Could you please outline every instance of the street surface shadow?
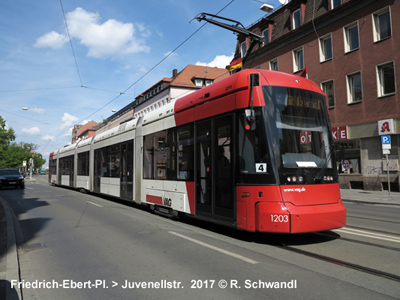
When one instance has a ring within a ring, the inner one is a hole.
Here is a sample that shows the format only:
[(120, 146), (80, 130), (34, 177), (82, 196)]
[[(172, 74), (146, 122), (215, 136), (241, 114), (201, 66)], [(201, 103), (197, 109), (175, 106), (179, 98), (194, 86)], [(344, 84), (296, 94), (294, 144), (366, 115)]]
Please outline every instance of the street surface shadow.
[[(177, 221), (200, 228), (233, 238), (244, 241), (261, 244), (277, 246), (309, 245), (329, 242), (340, 238), (340, 235), (335, 232), (330, 231), (295, 234), (269, 233), (248, 232), (229, 227), (219, 224), (197, 219), (181, 214)], [(114, 202), (152, 213), (148, 207), (125, 200), (106, 195), (93, 193), (95, 196)], [(162, 218), (169, 218), (164, 216), (159, 216)]]
[[(7, 208), (0, 204), (0, 258), (5, 257), (10, 249), (15, 245), (9, 244), (7, 233), (7, 228), (9, 222), (12, 222), (14, 229), (16, 247), (20, 248), (29, 243), (37, 234), (41, 230), (42, 230), (51, 219), (49, 218), (33, 218), (20, 220), (19, 216), (33, 209), (49, 205), (47, 201), (40, 200), (37, 198), (23, 198), (26, 193), (26, 189), (5, 189), (0, 191), (0, 197), (2, 197), (3, 201)], [(6, 216), (5, 209), (7, 209), (9, 215), (6, 221)], [(23, 201), (25, 205), (18, 205), (18, 201)]]
[(190, 218), (186, 218), (179, 221), (214, 232), (218, 234), (225, 235), (238, 240), (260, 244), (276, 246), (293, 246), (317, 244), (329, 242), (340, 238), (341, 236), (335, 232), (331, 231), (317, 232), (295, 234), (273, 233), (247, 232), (217, 224), (207, 222)]
[(0, 299), (9, 300), (18, 300), (19, 298), (18, 294), (15, 288), (11, 286), (11, 282), (7, 280), (0, 279)]

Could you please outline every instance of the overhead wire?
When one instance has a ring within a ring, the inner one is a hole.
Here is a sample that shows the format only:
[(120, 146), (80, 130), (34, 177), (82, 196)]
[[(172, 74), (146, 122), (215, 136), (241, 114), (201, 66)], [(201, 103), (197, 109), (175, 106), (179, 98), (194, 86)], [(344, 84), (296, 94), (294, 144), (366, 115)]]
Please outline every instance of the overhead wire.
[(64, 20), (66, 27), (66, 29), (68, 36), (71, 48), (75, 63), (76, 68), (78, 75), (81, 87), (83, 87), (83, 85), (79, 69), (75, 53), (70, 34), (68, 25), (65, 14), (62, 2), (62, 0), (60, 0), (60, 4), (63, 15)]
[[(130, 89), (134, 86), (151, 72), (169, 57), (181, 47), (190, 39), (202, 29), (208, 23), (205, 23), (202, 25), (190, 35), (176, 47), (170, 52), (166, 55), (151, 68), (139, 78), (118, 95), (106, 103), (98, 109), (86, 117), (82, 119), (82, 121), (88, 119), (95, 114), (111, 103), (118, 99), (120, 96), (124, 94)], [(232, 4), (235, 0), (231, 0), (231, 1), (218, 11), (215, 15), (217, 15), (227, 8), (228, 6)], [(65, 133), (65, 130), (58, 135), (55, 137), (58, 137)], [(61, 3), (62, 0), (60, 0)], [(65, 21), (66, 23), (66, 18)]]
[[(123, 95), (126, 95), (128, 90), (129, 90), (144, 78), (155, 69), (168, 58), (173, 54), (189, 40), (201, 30), (207, 23), (205, 23), (196, 30), (185, 39), (177, 46), (170, 52), (166, 55), (138, 79), (121, 92), (115, 97), (86, 117), (80, 121), (86, 120), (119, 98)], [(74, 58), (75, 66), (79, 80), (80, 86), (81, 88), (85, 88), (105, 91), (112, 92), (107, 90), (93, 88), (84, 86), (82, 80), (80, 71), (72, 41), (65, 12), (63, 5), (62, 0), (60, 0), (60, 4), (66, 28), (66, 30), (69, 40), (73, 57)], [(40, 90), (64, 89), (75, 88), (80, 88), (77, 86), (73, 86), (71, 87), (43, 88), (33, 89), (20, 89), (14, 90), (0, 91), (1, 92), (18, 92)], [(67, 131), (63, 130), (60, 134), (56, 135), (53, 139), (49, 139), (47, 143), (40, 151), (44, 151), (47, 147), (51, 141), (65, 133)], [(236, 0), (232, 0), (218, 11), (215, 15), (219, 14)], [(47, 125), (51, 125), (50, 123), (40, 122)], [(30, 119), (31, 118), (23, 117), (26, 119)], [(38, 122), (37, 120), (31, 119), (32, 120)]]

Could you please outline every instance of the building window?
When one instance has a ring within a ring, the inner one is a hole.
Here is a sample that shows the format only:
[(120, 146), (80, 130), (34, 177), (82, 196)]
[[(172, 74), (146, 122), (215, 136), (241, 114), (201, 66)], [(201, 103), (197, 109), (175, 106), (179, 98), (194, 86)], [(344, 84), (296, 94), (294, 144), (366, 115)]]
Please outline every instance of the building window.
[(339, 175), (357, 174), (361, 174), (361, 168), (360, 161), (361, 163), (360, 146), (360, 140), (344, 140), (336, 142), (335, 141), (336, 157), (337, 167)]
[(328, 80), (330, 81), (322, 82), (321, 84), (321, 88), (324, 92), (327, 98), (328, 102), (328, 106), (329, 108), (333, 108), (335, 106), (334, 87), (334, 81), (332, 80)]
[(331, 0), (331, 8), (333, 9), (341, 5), (342, 5), (342, 0)]
[(293, 30), (296, 29), (301, 26), (301, 11), (302, 10), (299, 9), (295, 10), (292, 14), (292, 20)]
[(269, 35), (269, 28), (265, 29), (263, 32), (262, 30), (262, 34), (264, 38), (263, 44), (266, 45), (270, 42)]
[(320, 38), (320, 44), (319, 42), (320, 48), (320, 62), (323, 62), (332, 59), (333, 54), (332, 53), (332, 39), (331, 34), (328, 35)]
[(241, 43), (241, 56), (242, 58), (246, 55), (247, 49), (246, 41), (245, 41)]
[(355, 103), (362, 101), (362, 89), (361, 72), (358, 72), (347, 75), (347, 85), (348, 103), (350, 103), (348, 104)]
[(278, 71), (278, 60), (277, 58), (273, 60), (272, 60), (269, 62), (270, 70), (277, 71)]
[(304, 51), (303, 52), (303, 47), (301, 47), (294, 50), (293, 51), (293, 56), (294, 72), (296, 72), (300, 71), (304, 69), (304, 59), (303, 55)]
[(358, 23), (354, 22), (345, 27), (344, 28), (345, 49), (345, 53), (350, 52), (359, 48), (359, 42)]
[(206, 86), (208, 86), (212, 84), (214, 82), (211, 80), (206, 80), (205, 83)]
[(374, 42), (377, 42), (391, 37), (392, 33), (391, 28), (391, 19), (389, 7), (387, 7), (373, 14), (373, 18)]
[(195, 79), (195, 86), (198, 87), (202, 87), (203, 85), (203, 80), (199, 79)]
[(395, 82), (394, 61), (383, 64), (377, 66), (377, 77), (378, 93), (378, 97), (381, 97), (391, 95), (395, 93)]

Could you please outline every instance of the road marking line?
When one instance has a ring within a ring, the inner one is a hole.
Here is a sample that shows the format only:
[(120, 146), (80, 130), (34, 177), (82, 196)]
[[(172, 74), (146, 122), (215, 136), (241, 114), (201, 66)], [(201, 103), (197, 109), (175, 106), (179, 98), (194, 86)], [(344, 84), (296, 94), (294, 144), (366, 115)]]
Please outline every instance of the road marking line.
[(186, 236), (175, 232), (169, 231), (169, 233), (180, 237), (198, 244), (203, 246), (217, 251), (222, 253), (239, 259), (252, 264), (257, 264), (258, 262), (240, 255), (233, 253), (217, 247), (211, 245), (192, 238)]
[(103, 206), (93, 202), (89, 201), (86, 202), (96, 206), (100, 207), (104, 207)]
[(400, 239), (399, 237), (381, 234), (371, 232), (367, 231), (360, 230), (349, 228), (345, 228), (343, 229), (337, 229), (333, 231), (336, 231), (351, 234), (361, 236), (372, 238), (389, 241), (393, 242), (400, 243)]

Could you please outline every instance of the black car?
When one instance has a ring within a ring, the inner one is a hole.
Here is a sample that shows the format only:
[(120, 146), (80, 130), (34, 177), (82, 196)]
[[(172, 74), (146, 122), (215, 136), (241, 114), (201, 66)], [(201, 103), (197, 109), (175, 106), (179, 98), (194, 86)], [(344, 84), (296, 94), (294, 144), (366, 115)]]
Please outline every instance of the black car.
[(19, 188), (23, 189), (25, 185), (24, 184), (24, 178), (17, 169), (0, 169), (0, 188), (5, 187), (10, 187), (14, 186), (15, 188)]

